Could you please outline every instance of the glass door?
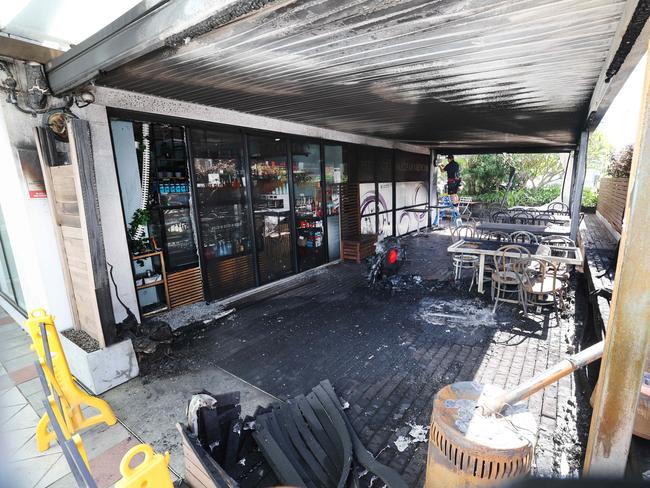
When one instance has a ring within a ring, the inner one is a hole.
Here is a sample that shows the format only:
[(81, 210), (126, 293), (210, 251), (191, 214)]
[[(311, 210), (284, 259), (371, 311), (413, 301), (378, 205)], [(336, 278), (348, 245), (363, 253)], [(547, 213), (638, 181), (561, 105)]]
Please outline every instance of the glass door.
[(347, 170), (344, 160), (344, 150), (342, 145), (324, 144), (324, 150), (325, 172), (326, 217), (328, 249), (328, 256), (330, 261), (336, 260), (340, 258), (340, 204), (341, 186), (347, 182)]
[(192, 128), (190, 132), (191, 147), (197, 199), (197, 209), (202, 245), (202, 251), (206, 286), (210, 299), (220, 298), (255, 286), (255, 275), (252, 248), (252, 239), (246, 195), (247, 181), (244, 170), (242, 137), (239, 133)]
[(320, 144), (315, 142), (293, 141), (291, 145), (294, 194), (294, 207), (296, 226), (296, 248), (299, 273), (325, 263), (324, 236), (324, 222), (321, 181), (321, 157)]
[(151, 159), (153, 164), (153, 171), (151, 175), (152, 201), (150, 206), (152, 217), (150, 224), (151, 236), (160, 240), (166, 260), (168, 272), (173, 272), (196, 266), (198, 262), (190, 205), (190, 185), (183, 127), (158, 124), (150, 124)]
[(289, 275), (293, 272), (290, 203), (288, 172), (287, 139), (268, 136), (248, 136), (250, 170), (251, 172), (255, 236), (258, 265), (261, 285)]

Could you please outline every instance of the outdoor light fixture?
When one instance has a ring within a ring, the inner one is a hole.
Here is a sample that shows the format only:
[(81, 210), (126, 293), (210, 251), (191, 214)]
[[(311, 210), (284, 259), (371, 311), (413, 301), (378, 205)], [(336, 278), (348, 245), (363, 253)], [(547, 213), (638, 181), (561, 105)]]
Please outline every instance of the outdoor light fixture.
[(67, 113), (62, 110), (56, 110), (48, 113), (46, 120), (46, 124), (56, 139), (62, 142), (68, 142), (69, 140), (67, 128), (67, 119), (70, 114)]

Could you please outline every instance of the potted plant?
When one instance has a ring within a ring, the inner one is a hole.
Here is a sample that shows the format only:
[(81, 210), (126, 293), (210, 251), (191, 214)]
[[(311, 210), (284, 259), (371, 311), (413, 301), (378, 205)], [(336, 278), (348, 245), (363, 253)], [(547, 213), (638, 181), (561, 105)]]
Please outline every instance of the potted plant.
[(142, 254), (150, 250), (150, 241), (148, 237), (145, 237), (143, 230), (147, 226), (151, 219), (151, 214), (149, 209), (136, 209), (133, 215), (127, 231), (129, 238), (129, 245), (132, 255)]

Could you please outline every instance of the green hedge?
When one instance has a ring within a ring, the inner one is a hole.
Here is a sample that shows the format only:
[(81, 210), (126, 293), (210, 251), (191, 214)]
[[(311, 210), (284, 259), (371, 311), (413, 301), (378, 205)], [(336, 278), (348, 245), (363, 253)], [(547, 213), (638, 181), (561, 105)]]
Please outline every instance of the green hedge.
[[(551, 202), (560, 196), (561, 190), (560, 186), (552, 186), (535, 189), (526, 188), (517, 190), (513, 190), (508, 193), (506, 207), (519, 206), (540, 206)], [(471, 196), (476, 201), (491, 203), (500, 203), (503, 198), (504, 191), (499, 191), (495, 192), (485, 193)]]
[(598, 194), (589, 188), (584, 188), (582, 198), (582, 203), (581, 201), (583, 207), (594, 208), (597, 206), (598, 200)]

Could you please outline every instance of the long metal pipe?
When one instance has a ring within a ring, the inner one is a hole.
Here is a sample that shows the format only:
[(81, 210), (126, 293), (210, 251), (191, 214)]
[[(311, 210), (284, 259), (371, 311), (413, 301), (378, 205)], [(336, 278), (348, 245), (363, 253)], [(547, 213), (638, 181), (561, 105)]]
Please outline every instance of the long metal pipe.
[(536, 392), (557, 381), (561, 378), (590, 363), (602, 357), (604, 345), (604, 340), (578, 353), (564, 359), (552, 367), (537, 375), (521, 384), (514, 389), (497, 396), (489, 396), (479, 399), (478, 406), (482, 408), (484, 414), (500, 413), (506, 405), (512, 405), (530, 396)]

